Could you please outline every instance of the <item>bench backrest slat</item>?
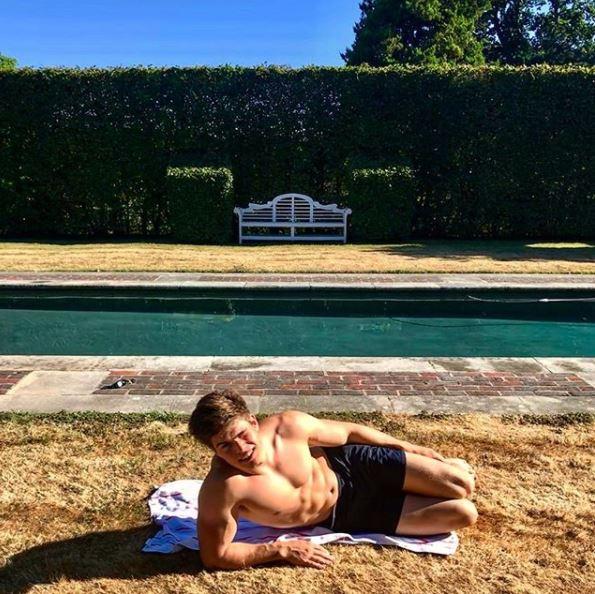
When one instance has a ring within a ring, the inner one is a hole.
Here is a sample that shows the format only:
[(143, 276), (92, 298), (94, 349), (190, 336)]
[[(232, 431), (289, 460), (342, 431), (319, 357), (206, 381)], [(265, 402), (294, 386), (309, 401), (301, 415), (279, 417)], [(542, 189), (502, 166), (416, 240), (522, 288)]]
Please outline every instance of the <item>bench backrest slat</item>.
[(322, 205), (308, 196), (299, 194), (286, 194), (278, 196), (265, 204), (255, 204), (251, 203), (245, 208), (236, 208), (234, 212), (240, 215), (241, 221), (252, 222), (256, 221), (271, 222), (306, 222), (310, 223), (321, 222), (340, 222), (345, 220), (346, 215), (351, 214), (351, 210), (338, 208), (336, 204)]

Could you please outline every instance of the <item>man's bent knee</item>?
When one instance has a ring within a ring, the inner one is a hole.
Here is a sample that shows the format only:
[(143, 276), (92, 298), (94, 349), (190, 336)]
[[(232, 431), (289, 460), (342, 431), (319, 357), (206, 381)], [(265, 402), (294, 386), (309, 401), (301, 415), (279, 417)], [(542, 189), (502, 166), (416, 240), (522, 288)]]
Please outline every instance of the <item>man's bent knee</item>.
[(456, 505), (453, 511), (455, 517), (453, 519), (458, 529), (470, 526), (476, 523), (478, 516), (477, 510), (474, 504), (470, 501), (466, 499), (463, 499), (456, 502)]
[(478, 514), (474, 504), (469, 499), (443, 499), (413, 495), (408, 495), (405, 499), (403, 511), (395, 530), (396, 534), (409, 535), (421, 535), (438, 534), (461, 529), (472, 525), (476, 522)]
[(447, 504), (442, 512), (444, 514), (443, 518), (444, 524), (448, 530), (456, 530), (471, 526), (476, 523), (478, 515), (475, 505), (469, 499), (455, 499), (447, 502)]

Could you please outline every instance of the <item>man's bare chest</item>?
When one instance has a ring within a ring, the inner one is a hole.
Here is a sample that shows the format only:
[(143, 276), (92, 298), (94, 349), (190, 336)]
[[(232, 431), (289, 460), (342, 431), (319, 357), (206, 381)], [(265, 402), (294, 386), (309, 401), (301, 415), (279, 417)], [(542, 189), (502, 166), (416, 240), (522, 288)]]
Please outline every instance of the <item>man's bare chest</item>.
[(255, 487), (264, 489), (268, 488), (276, 491), (287, 492), (299, 490), (310, 485), (319, 466), (316, 458), (312, 456), (311, 452), (307, 445), (297, 444), (284, 444), (283, 448), (278, 451), (273, 463), (262, 474), (252, 477)]
[(309, 447), (295, 447), (295, 451), (287, 450), (276, 460), (276, 464), (263, 473), (249, 478), (248, 496), (244, 502), (244, 507), (254, 510), (269, 510), (281, 513), (291, 512), (300, 509), (320, 492), (324, 491), (326, 482), (324, 472), (319, 461), (319, 456), (310, 452)]

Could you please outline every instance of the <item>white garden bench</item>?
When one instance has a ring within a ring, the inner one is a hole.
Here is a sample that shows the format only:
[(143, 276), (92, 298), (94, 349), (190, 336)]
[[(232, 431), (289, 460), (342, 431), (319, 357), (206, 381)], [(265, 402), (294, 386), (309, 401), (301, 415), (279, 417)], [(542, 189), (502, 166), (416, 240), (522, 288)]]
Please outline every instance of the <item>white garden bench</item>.
[[(349, 208), (341, 209), (335, 204), (323, 205), (306, 195), (290, 193), (278, 196), (265, 204), (255, 204), (251, 203), (245, 208), (236, 207), (233, 212), (239, 216), (239, 244), (249, 240), (258, 241), (337, 241), (346, 242), (347, 234), (347, 217), (352, 212)], [(245, 234), (244, 229), (288, 229), (290, 234)], [(295, 233), (299, 229), (329, 229), (332, 233), (307, 234)]]

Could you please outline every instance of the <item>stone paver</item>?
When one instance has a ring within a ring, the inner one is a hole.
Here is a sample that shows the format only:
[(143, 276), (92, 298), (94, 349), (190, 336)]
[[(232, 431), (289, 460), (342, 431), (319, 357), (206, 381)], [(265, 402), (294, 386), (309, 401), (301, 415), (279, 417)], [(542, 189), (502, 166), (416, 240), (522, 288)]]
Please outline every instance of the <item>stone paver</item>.
[[(488, 398), (480, 396), (455, 397), (423, 395), (397, 397), (346, 397), (342, 398), (273, 396), (256, 397), (252, 396), (245, 397), (251, 412), (265, 414), (290, 409), (297, 409), (311, 413), (326, 411), (333, 412), (349, 411), (370, 412), (379, 411), (412, 414), (423, 412), (459, 414), (463, 413), (480, 412), (497, 415), (526, 413), (543, 414), (575, 412), (586, 412), (595, 413), (595, 400), (590, 397), (542, 397), (492, 396)], [(94, 395), (90, 394), (71, 394), (66, 396), (27, 397), (3, 396), (0, 400), (0, 410), (42, 413), (69, 411), (123, 412), (147, 412), (158, 411), (190, 414), (196, 405), (197, 397), (188, 395), (128, 396), (113, 394)]]
[(533, 396), (529, 397), (525, 396), (520, 397), (521, 406), (526, 408), (525, 412), (536, 414), (554, 414), (572, 412), (584, 412), (595, 413), (595, 398), (588, 395), (571, 397), (573, 398), (539, 395), (541, 396)]
[(139, 412), (169, 412), (178, 410), (173, 402), (171, 396), (152, 398), (149, 403), (146, 398), (136, 397), (123, 398), (117, 395), (107, 394), (100, 398), (92, 394), (72, 394), (64, 395), (50, 394), (43, 397), (35, 396), (17, 396), (10, 394), (0, 398), (0, 410), (10, 412), (52, 413), (61, 411), (76, 412), (92, 411), (109, 413), (118, 412), (126, 413)]
[(47, 355), (0, 355), (0, 370), (17, 371), (45, 370), (68, 371), (114, 370), (195, 371), (307, 371), (420, 372), (441, 372), (464, 371), (488, 372), (497, 371), (547, 373), (552, 372), (586, 374), (595, 373), (595, 358), (511, 358), (465, 357), (437, 358), (405, 357), (305, 357), (209, 356), (69, 356)]
[(92, 393), (98, 384), (102, 381), (105, 376), (105, 372), (99, 371), (72, 372), (66, 371), (32, 371), (12, 388), (11, 395), (16, 396), (34, 396), (42, 398), (55, 395), (62, 395)]
[[(541, 373), (553, 370), (548, 369), (537, 360), (532, 358), (500, 358), (470, 357), (466, 358), (460, 357), (455, 357), (445, 358), (432, 358), (428, 361), (436, 371), (449, 371), (453, 372), (458, 371), (493, 371), (523, 373)], [(565, 371), (577, 371), (577, 369), (572, 370), (562, 370)]]
[(27, 375), (27, 372), (19, 371), (14, 371), (8, 370), (6, 371), (0, 371), (0, 395), (6, 394), (9, 390), (13, 388), (23, 377)]
[(595, 358), (584, 358), (580, 359), (566, 358), (538, 358), (537, 360), (543, 367), (552, 372), (562, 372), (591, 373), (595, 374)]

